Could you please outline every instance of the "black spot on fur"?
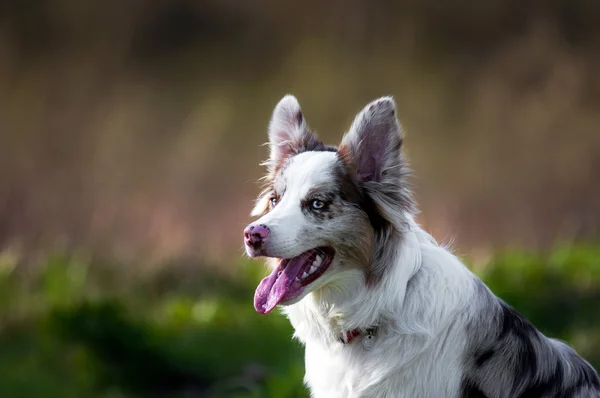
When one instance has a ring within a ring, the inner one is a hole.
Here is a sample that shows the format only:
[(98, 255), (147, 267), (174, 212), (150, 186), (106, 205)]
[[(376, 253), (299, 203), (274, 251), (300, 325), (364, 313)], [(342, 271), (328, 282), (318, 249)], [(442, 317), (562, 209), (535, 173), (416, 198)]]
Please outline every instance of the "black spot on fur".
[(502, 311), (501, 316), (501, 330), (498, 336), (498, 340), (504, 339), (512, 330), (514, 326), (514, 320), (512, 315), (512, 311), (510, 307), (503, 303), (501, 303), (501, 307)]
[(507, 304), (501, 301), (500, 303), (502, 311), (502, 329), (497, 340), (508, 339), (512, 339), (514, 344), (518, 347), (517, 353), (518, 365), (515, 369), (515, 380), (525, 380), (529, 379), (538, 372), (538, 364), (534, 342), (540, 339), (539, 332), (520, 314)]
[(520, 314), (510, 306), (501, 300), (500, 304), (502, 311), (502, 328), (500, 333), (498, 336), (498, 341), (506, 337), (510, 334), (517, 336), (519, 338), (528, 340), (534, 337), (538, 338), (538, 333), (534, 326)]
[(563, 368), (561, 363), (557, 362), (554, 372), (550, 375), (548, 377), (542, 378), (534, 382), (521, 393), (520, 398), (533, 398), (549, 396), (557, 391), (561, 388), (563, 381)]
[(302, 125), (303, 119), (303, 115), (301, 111), (299, 111), (296, 116), (297, 122), (297, 123), (299, 126)]
[(464, 398), (488, 398), (483, 392), (476, 384), (476, 383), (468, 378), (463, 378), (461, 385), (461, 397)]
[(538, 370), (538, 366), (535, 349), (530, 339), (526, 336), (519, 336), (522, 349), (519, 358), (521, 366), (517, 367), (516, 376), (517, 379), (529, 377), (536, 374)]
[(478, 369), (479, 368), (481, 367), (493, 357), (495, 353), (495, 349), (488, 349), (481, 352), (475, 354), (475, 365)]
[(565, 389), (564, 394), (565, 397), (574, 395), (584, 388), (592, 388), (596, 390), (600, 389), (600, 378), (592, 367), (580, 357), (574, 355), (571, 359), (574, 365), (576, 365), (577, 376), (570, 386)]
[(376, 233), (380, 232), (385, 229), (391, 227), (391, 223), (383, 217), (377, 208), (374, 201), (368, 194), (364, 194), (363, 200), (360, 205), (367, 215), (372, 226)]

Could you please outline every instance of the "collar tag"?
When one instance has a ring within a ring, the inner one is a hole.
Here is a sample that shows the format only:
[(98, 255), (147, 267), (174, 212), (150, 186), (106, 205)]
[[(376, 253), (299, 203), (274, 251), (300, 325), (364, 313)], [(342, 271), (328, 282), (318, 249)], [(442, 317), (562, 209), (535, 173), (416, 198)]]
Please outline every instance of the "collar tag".
[[(377, 339), (375, 332), (377, 330), (374, 328), (370, 328), (365, 331), (364, 336), (361, 343), (362, 347), (366, 350), (371, 350)], [(351, 343), (354, 339), (364, 333), (359, 329), (356, 329), (340, 333), (339, 341), (346, 345)]]
[(362, 346), (365, 350), (370, 351), (376, 343), (377, 337), (375, 334), (375, 330), (373, 329), (368, 329), (366, 334), (363, 338), (362, 343), (361, 341)]

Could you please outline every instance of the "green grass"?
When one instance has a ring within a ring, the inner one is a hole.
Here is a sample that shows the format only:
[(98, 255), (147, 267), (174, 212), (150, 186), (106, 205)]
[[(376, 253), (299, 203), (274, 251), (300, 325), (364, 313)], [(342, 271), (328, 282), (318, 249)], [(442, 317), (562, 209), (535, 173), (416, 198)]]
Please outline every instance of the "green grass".
[[(178, 267), (167, 267), (160, 275), (123, 277), (123, 265), (94, 263), (76, 256), (48, 256), (42, 271), (29, 274), (5, 257), (0, 257), (0, 397), (120, 398), (139, 397), (308, 397), (301, 381), (304, 373), (302, 348), (291, 339), (292, 330), (287, 320), (277, 313), (264, 316), (255, 313), (252, 303), (253, 291), (263, 271), (262, 266), (254, 262), (243, 262), (236, 267), (241, 271), (233, 278), (207, 271), (197, 271), (192, 274), (178, 272)], [(544, 332), (567, 341), (600, 369), (600, 246), (560, 247), (548, 254), (499, 252), (479, 274), (495, 292), (533, 321)]]

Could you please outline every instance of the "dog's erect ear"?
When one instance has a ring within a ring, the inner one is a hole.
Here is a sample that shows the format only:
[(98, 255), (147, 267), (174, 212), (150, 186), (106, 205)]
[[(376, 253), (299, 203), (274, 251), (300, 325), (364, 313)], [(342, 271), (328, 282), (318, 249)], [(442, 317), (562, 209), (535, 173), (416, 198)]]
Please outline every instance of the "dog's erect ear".
[(270, 157), (268, 164), (269, 168), (272, 173), (279, 169), (286, 158), (290, 156), (306, 150), (314, 150), (324, 146), (308, 128), (298, 101), (293, 95), (285, 95), (275, 107), (269, 127)]
[(354, 168), (358, 176), (359, 181), (364, 182), (372, 181), (383, 182), (389, 177), (396, 178), (402, 174), (400, 169), (403, 165), (401, 150), (402, 140), (402, 132), (396, 116), (396, 110), (395, 101), (390, 97), (382, 97), (366, 106), (356, 117), (349, 131), (343, 138), (338, 152), (347, 164)]

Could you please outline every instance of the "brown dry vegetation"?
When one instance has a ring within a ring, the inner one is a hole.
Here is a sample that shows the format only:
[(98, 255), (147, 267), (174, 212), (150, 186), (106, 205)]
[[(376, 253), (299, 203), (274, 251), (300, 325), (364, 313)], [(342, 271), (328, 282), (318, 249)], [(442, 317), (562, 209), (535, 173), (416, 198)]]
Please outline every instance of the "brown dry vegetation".
[(240, 232), (246, 222), (261, 170), (258, 164), (266, 155), (266, 126), (273, 106), (282, 95), (291, 91), (300, 99), (309, 123), (329, 142), (336, 143), (358, 109), (377, 96), (394, 94), (407, 135), (406, 148), (418, 177), (413, 180), (423, 212), (418, 219), (441, 240), (453, 239), (462, 253), (476, 255), (477, 250), (503, 246), (546, 246), (560, 240), (597, 240), (600, 235), (600, 3), (596, 1), (401, 1), (309, 1), (299, 2), (193, 1), (99, 2), (16, 0), (0, 4), (0, 245), (29, 253), (58, 246), (123, 258), (155, 260), (175, 256), (209, 259), (238, 257), (241, 253)]

